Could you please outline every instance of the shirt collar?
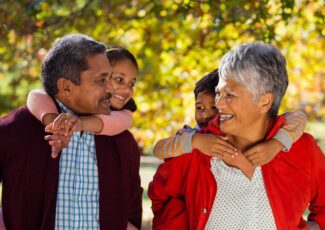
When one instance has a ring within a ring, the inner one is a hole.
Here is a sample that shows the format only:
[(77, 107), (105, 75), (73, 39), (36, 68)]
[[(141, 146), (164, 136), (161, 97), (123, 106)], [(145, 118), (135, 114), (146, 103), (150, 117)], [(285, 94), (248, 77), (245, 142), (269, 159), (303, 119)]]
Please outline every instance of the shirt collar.
[(74, 114), (72, 110), (71, 110), (67, 107), (60, 101), (57, 99), (55, 99), (57, 103), (59, 108), (60, 108), (61, 112), (65, 113), (69, 113)]

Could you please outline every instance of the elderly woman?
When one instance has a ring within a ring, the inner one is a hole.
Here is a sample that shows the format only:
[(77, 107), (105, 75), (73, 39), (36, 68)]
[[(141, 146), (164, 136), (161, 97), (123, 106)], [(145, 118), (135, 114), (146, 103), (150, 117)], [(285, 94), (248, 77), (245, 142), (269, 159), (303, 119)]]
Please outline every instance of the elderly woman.
[[(258, 142), (272, 138), (284, 121), (285, 117), (277, 117), (277, 113), (288, 84), (288, 79), (285, 59), (275, 47), (259, 43), (253, 43), (241, 46), (227, 53), (221, 61), (220, 72), (220, 80), (216, 90), (216, 105), (220, 113), (203, 132), (226, 135), (231, 144), (241, 151), (235, 158), (225, 156), (222, 160), (204, 155), (196, 149), (192, 153), (168, 160), (158, 168), (153, 180), (149, 186), (149, 196), (152, 201), (152, 207), (154, 214), (153, 229), (308, 229), (325, 229), (325, 158), (313, 137), (305, 133), (292, 147), (289, 152), (281, 152), (269, 163), (261, 167), (253, 167), (241, 152), (245, 151)], [(303, 215), (308, 205), (310, 212), (307, 222), (303, 219)]]

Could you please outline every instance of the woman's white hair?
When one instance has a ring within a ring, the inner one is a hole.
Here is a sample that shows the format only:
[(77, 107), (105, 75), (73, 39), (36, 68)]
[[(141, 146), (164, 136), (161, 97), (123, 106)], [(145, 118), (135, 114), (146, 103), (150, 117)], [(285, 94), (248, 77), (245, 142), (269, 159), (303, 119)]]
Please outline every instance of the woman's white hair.
[(224, 79), (230, 79), (246, 87), (253, 95), (255, 100), (256, 100), (265, 93), (272, 93), (274, 97), (273, 105), (272, 106), (268, 113), (270, 117), (274, 117), (277, 115), (281, 102), (282, 98), (284, 95), (288, 85), (288, 76), (286, 68), (286, 60), (277, 48), (271, 45), (265, 44), (258, 42), (251, 43), (242, 45), (230, 51), (222, 58), (220, 67), (219, 68), (220, 82)]

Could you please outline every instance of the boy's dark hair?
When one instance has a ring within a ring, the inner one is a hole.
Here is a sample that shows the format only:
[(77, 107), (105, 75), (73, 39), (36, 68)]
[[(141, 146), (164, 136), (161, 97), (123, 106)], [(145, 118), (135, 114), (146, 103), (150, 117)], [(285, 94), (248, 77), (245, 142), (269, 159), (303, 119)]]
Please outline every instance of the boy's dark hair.
[(58, 92), (57, 86), (57, 82), (59, 78), (63, 77), (70, 80), (75, 84), (80, 85), (80, 73), (88, 69), (87, 57), (98, 54), (105, 54), (105, 45), (85, 35), (79, 34), (72, 34), (70, 35), (66, 35), (56, 42), (46, 55), (42, 65), (42, 82), (46, 92), (51, 96), (55, 96)]
[(215, 70), (209, 73), (203, 77), (196, 83), (194, 91), (195, 97), (196, 100), (198, 95), (198, 94), (202, 92), (207, 93), (205, 94), (210, 94), (214, 95), (215, 93), (215, 88), (218, 84), (219, 78), (218, 69), (215, 69)]
[(133, 54), (128, 50), (122, 47), (115, 45), (110, 45), (112, 46), (108, 46), (106, 51), (106, 55), (109, 60), (109, 61), (111, 64), (113, 66), (115, 62), (116, 62), (127, 59), (131, 61), (133, 63), (137, 70), (138, 70), (138, 65), (136, 60)]

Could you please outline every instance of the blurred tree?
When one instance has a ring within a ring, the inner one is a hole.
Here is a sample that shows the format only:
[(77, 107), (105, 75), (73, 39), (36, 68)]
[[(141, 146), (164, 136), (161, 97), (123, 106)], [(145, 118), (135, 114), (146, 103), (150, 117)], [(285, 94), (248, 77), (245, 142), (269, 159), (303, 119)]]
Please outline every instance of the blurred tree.
[(4, 114), (25, 103), (27, 92), (32, 89), (41, 87), (40, 78), (40, 68), (42, 59), (55, 39), (69, 33), (85, 33), (107, 44), (117, 44), (127, 47), (135, 54), (139, 62), (141, 71), (137, 85), (135, 99), (138, 105), (138, 110), (135, 114), (134, 133), (144, 151), (148, 152), (156, 140), (171, 134), (184, 123), (193, 124), (194, 97), (192, 92), (196, 81), (206, 73), (218, 67), (222, 55), (235, 45), (254, 40), (260, 40), (274, 44), (279, 47), (287, 58), (290, 78), (290, 86), (282, 108), (283, 110), (294, 107), (305, 110), (312, 119), (325, 119), (325, 70), (324, 43), (325, 30), (324, 26), (325, 9), (323, 0), (281, 0), (262, 0), (258, 1), (244, 0), (165, 0), (134, 0), (130, 1), (114, 0), (109, 1), (91, 0), (54, 1), (28, 0), (0, 0), (0, 114)]

